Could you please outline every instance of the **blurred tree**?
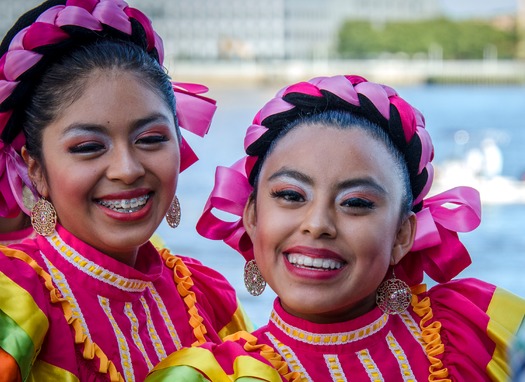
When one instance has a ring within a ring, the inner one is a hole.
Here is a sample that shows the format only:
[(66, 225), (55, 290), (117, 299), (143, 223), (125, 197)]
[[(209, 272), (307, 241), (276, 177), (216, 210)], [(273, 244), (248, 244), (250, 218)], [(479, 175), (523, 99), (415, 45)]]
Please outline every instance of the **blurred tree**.
[(362, 21), (349, 21), (345, 22), (339, 32), (338, 51), (342, 58), (373, 58), (385, 53), (396, 54), (403, 53), (412, 56), (429, 55), (429, 52), (437, 46), (441, 47), (443, 59), (483, 59), (489, 50), (491, 58), (496, 53), (498, 58), (507, 59), (516, 57), (517, 35), (515, 30), (503, 30), (492, 26), (489, 22), (472, 20), (464, 21), (454, 21), (446, 19), (436, 19), (417, 22), (395, 22), (380, 24), (373, 24)]

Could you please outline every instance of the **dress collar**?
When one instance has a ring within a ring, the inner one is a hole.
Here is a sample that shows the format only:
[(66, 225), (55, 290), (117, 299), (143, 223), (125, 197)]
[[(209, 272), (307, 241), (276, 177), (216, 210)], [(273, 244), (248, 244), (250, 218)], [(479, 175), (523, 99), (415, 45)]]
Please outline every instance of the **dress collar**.
[(384, 313), (377, 307), (371, 311), (355, 319), (343, 322), (330, 324), (317, 324), (291, 315), (283, 309), (278, 298), (274, 302), (274, 306), (271, 314), (269, 326), (273, 327), (290, 339), (304, 344), (324, 346), (349, 344), (359, 341), (372, 335), (385, 327), (389, 319), (389, 315)]
[(151, 283), (158, 279), (162, 272), (162, 260), (158, 252), (150, 242), (146, 243), (140, 247), (135, 268), (122, 263), (88, 245), (77, 238), (61, 226), (57, 224), (55, 234), (47, 237), (40, 236), (39, 240), (42, 245), (53, 247), (54, 251), (44, 251), (44, 255), (49, 258), (50, 263), (65, 261), (85, 275), (125, 291), (132, 292), (141, 292)]

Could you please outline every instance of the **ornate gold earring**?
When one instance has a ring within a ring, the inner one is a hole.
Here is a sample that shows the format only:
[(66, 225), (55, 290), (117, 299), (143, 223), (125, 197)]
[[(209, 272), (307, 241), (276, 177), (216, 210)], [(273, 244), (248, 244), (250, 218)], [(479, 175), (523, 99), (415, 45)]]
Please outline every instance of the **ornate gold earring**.
[(181, 217), (181, 209), (179, 201), (177, 197), (178, 196), (175, 196), (166, 214), (166, 220), (169, 226), (173, 228), (177, 228), (180, 223)]
[(405, 311), (411, 303), (412, 293), (409, 286), (404, 281), (397, 279), (392, 268), (392, 278), (386, 280), (382, 282), (376, 292), (376, 302), (378, 306), (384, 313), (391, 314), (399, 314)]
[(53, 205), (42, 196), (34, 205), (31, 211), (31, 223), (36, 233), (43, 236), (47, 236), (52, 235), (55, 231), (57, 220), (56, 210), (55, 210)]
[(261, 274), (256, 262), (253, 258), (245, 264), (244, 271), (244, 282), (247, 289), (250, 294), (254, 296), (258, 296), (262, 294), (266, 286), (266, 282)]

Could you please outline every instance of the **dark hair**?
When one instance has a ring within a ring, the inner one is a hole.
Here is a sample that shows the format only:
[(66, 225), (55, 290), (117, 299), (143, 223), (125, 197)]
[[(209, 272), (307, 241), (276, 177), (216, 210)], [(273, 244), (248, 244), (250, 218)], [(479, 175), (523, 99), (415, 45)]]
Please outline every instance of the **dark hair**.
[(42, 136), (43, 129), (53, 121), (63, 109), (71, 104), (82, 95), (89, 77), (95, 70), (118, 70), (135, 74), (137, 79), (142, 82), (161, 97), (173, 113), (179, 138), (180, 134), (175, 114), (175, 99), (170, 79), (159, 63), (140, 47), (135, 44), (122, 41), (103, 40), (78, 47), (52, 65), (45, 71), (36, 85), (28, 102), (22, 122), (24, 132), (26, 139), (26, 146), (29, 154), (37, 160), (41, 160)]
[(403, 190), (401, 204), (401, 213), (403, 217), (411, 211), (413, 199), (411, 189), (410, 178), (409, 173), (405, 159), (388, 134), (377, 124), (363, 117), (347, 111), (339, 110), (328, 110), (318, 113), (303, 115), (285, 125), (273, 139), (269, 145), (269, 148), (259, 160), (257, 166), (254, 167), (250, 175), (250, 182), (254, 189), (252, 198), (256, 198), (258, 181), (261, 169), (266, 159), (273, 151), (280, 140), (296, 127), (300, 125), (310, 126), (319, 124), (328, 126), (339, 129), (351, 129), (358, 128), (363, 130), (371, 137), (384, 145), (394, 160), (394, 164), (402, 181), (402, 186)]

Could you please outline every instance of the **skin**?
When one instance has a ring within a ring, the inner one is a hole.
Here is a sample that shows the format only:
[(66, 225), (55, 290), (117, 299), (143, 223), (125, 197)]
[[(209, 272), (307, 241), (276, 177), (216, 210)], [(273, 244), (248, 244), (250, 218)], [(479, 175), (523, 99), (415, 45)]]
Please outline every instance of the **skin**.
[[(134, 266), (139, 246), (148, 241), (161, 222), (174, 196), (177, 184), (180, 161), (180, 154), (173, 113), (159, 96), (133, 73), (116, 70), (97, 70), (88, 77), (83, 94), (71, 104), (65, 107), (53, 122), (44, 128), (42, 140), (42, 162), (37, 161), (24, 150), (22, 154), (28, 165), (29, 173), (39, 193), (54, 205), (60, 224), (82, 241), (123, 263)], [(108, 208), (108, 204), (142, 197), (148, 200), (143, 206), (135, 208), (133, 213), (121, 212)]]
[[(342, 322), (362, 315), (375, 307), (375, 291), (387, 275), (390, 266), (397, 264), (410, 249), (414, 239), (416, 224), (414, 213), (401, 218), (402, 179), (400, 175), (388, 165), (393, 159), (384, 145), (359, 128), (341, 129), (323, 125), (305, 126), (299, 125), (279, 141), (262, 166), (256, 198), (247, 204), (244, 214), (245, 227), (254, 245), (255, 258), (263, 277), (280, 298), (283, 308), (292, 315), (318, 323)], [(297, 263), (307, 261), (325, 262), (330, 269), (311, 268)]]

